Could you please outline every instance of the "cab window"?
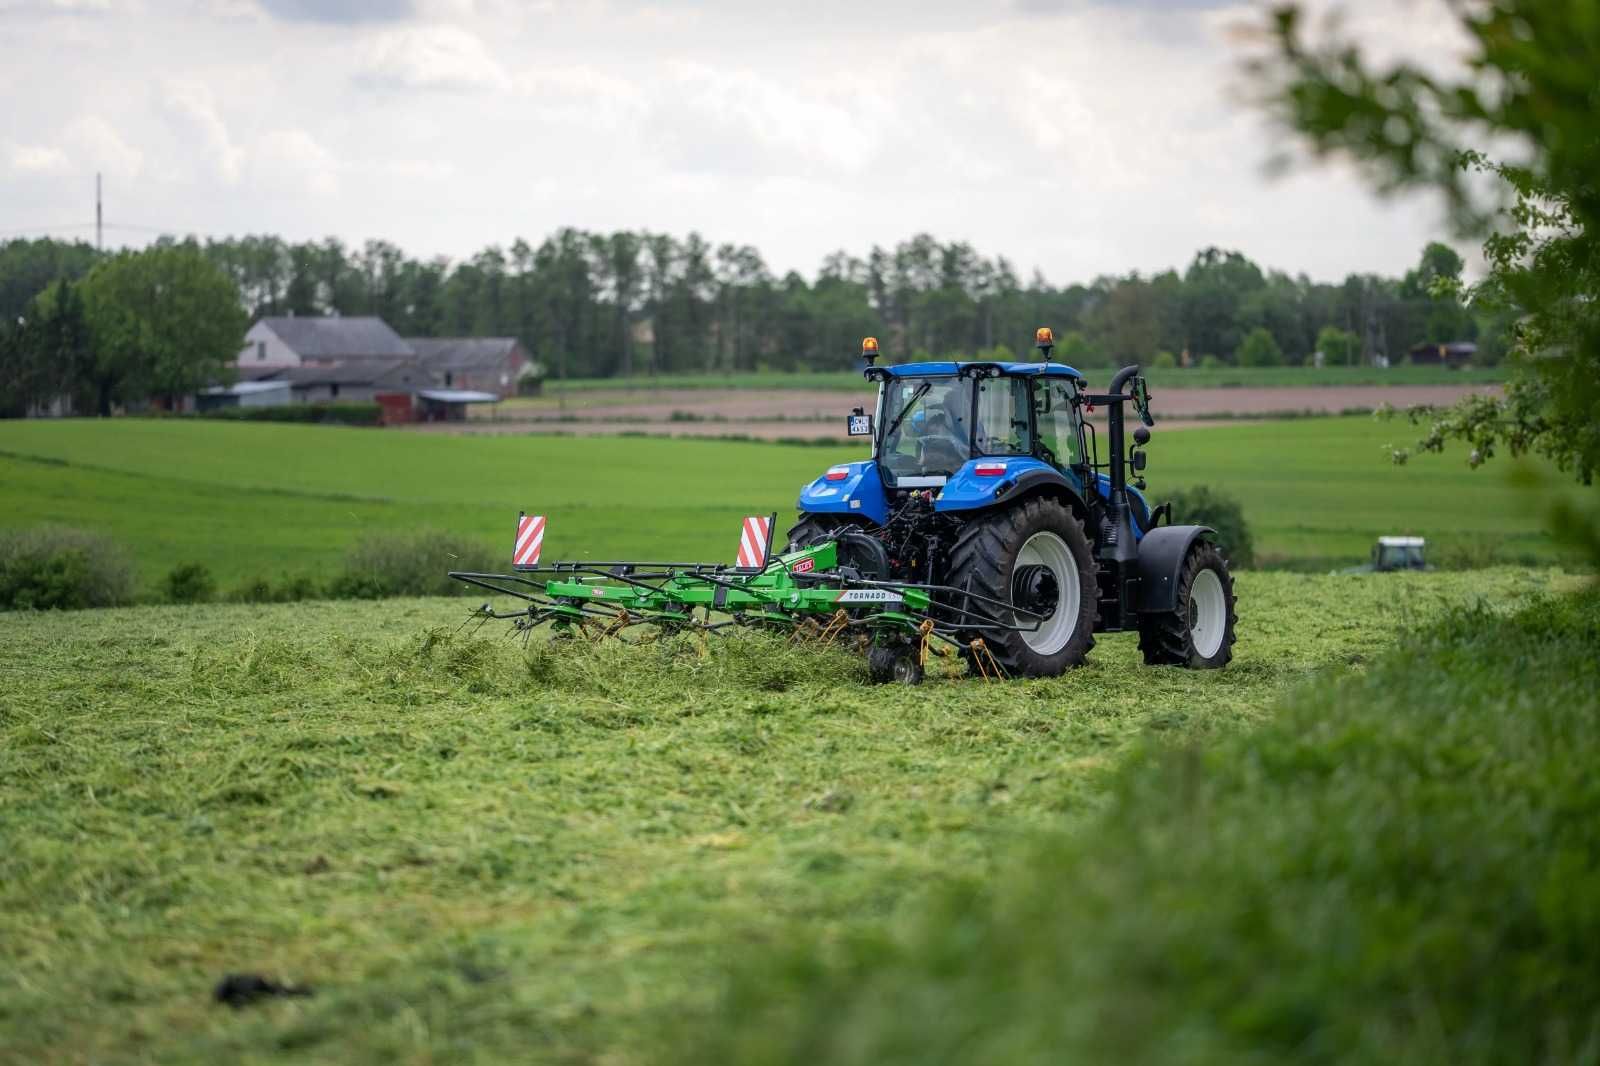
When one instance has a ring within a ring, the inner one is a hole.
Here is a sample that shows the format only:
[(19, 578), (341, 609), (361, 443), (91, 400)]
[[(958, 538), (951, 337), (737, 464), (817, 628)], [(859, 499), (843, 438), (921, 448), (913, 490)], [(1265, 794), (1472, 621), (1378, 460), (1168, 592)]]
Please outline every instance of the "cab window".
[(986, 378), (979, 383), (975, 428), (975, 454), (990, 455), (1026, 455), (1032, 453), (1032, 434), (1028, 405), (1029, 392), (1027, 379), (1013, 377)]
[(1035, 386), (1035, 412), (1039, 441), (1047, 459), (1062, 469), (1081, 463), (1081, 440), (1075, 415), (1076, 385), (1069, 379), (1050, 379), (1040, 378)]

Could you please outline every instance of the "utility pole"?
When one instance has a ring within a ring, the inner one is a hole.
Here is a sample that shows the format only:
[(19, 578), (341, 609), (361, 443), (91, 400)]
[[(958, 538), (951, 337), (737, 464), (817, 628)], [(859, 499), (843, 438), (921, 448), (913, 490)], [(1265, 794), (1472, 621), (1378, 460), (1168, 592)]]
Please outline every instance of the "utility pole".
[(102, 251), (102, 219), (101, 174), (97, 171), (96, 178), (96, 203), (95, 207), (96, 219), (95, 227), (96, 237), (96, 252)]

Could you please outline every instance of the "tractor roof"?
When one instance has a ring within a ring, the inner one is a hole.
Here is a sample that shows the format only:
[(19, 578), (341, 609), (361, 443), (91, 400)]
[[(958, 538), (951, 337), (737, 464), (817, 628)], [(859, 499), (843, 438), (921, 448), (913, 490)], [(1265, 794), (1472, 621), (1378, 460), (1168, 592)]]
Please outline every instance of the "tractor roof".
[(1085, 381), (1084, 375), (1071, 366), (1056, 363), (987, 362), (928, 361), (878, 367), (891, 378), (908, 377), (947, 376), (956, 374), (960, 368), (979, 366), (997, 368), (1002, 374), (1025, 376), (1059, 376)]

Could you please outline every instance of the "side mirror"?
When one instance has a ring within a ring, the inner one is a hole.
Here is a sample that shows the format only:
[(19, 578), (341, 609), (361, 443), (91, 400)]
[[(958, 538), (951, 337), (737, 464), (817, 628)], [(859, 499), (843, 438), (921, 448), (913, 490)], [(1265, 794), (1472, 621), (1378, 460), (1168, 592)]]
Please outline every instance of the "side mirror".
[(1154, 422), (1149, 410), (1150, 398), (1146, 380), (1140, 375), (1134, 378), (1132, 391), (1133, 395), (1133, 405), (1145, 426), (1152, 426)]
[(1136, 447), (1131, 453), (1130, 464), (1133, 470), (1137, 472), (1143, 471), (1146, 466), (1146, 453)]

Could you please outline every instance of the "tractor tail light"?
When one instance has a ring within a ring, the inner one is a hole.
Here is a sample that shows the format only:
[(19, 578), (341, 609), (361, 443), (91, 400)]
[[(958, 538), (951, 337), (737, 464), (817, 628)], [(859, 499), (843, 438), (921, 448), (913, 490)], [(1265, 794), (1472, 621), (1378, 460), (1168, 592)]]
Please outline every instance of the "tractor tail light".
[(991, 477), (1002, 476), (1006, 470), (1006, 465), (1003, 463), (980, 463), (974, 467), (974, 474), (981, 477)]

